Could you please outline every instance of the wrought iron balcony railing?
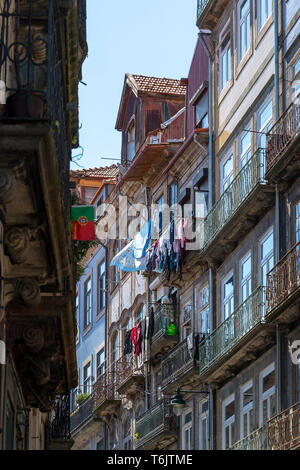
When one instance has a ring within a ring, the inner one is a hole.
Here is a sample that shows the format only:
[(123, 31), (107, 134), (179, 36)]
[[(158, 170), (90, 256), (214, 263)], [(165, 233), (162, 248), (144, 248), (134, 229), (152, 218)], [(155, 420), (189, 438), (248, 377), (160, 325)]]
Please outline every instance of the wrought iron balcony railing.
[(266, 300), (267, 305), (266, 309), (268, 314), (275, 308), (288, 298), (300, 285), (300, 241), (279, 261), (267, 275), (267, 283)]
[(255, 326), (264, 321), (265, 311), (265, 287), (258, 287), (251, 295), (211, 334), (199, 345), (199, 359), (200, 375), (208, 369), (219, 360), (241, 341), (244, 336), (252, 330)]
[(55, 402), (55, 406), (51, 424), (50, 439), (57, 439), (68, 440), (71, 438), (70, 425), (70, 395), (63, 396), (57, 396)]
[(284, 411), (270, 420), (268, 424), (268, 446), (269, 450), (289, 450), (294, 449), (300, 447), (300, 401), (288, 409)]
[(93, 416), (93, 410), (94, 402), (93, 395), (89, 395), (91, 396), (85, 401), (71, 414), (70, 421), (70, 425), (71, 433), (72, 433), (83, 425), (87, 421)]
[(266, 450), (268, 449), (268, 440), (267, 427), (263, 426), (256, 430), (247, 436), (243, 439), (235, 443), (230, 449), (231, 450), (255, 451)]
[(168, 401), (166, 398), (163, 398), (148, 410), (140, 417), (136, 420), (136, 424), (135, 428), (137, 440), (136, 444), (137, 449), (146, 445), (164, 432), (177, 432), (175, 417), (170, 413)]
[(142, 356), (128, 355), (124, 355), (118, 360), (117, 365), (117, 372), (116, 385), (117, 389), (127, 382), (130, 378), (135, 377), (140, 378), (144, 377), (143, 372), (143, 365)]
[(176, 307), (171, 303), (160, 303), (156, 308), (154, 315), (154, 326), (153, 333), (151, 341), (153, 343), (163, 337), (168, 335), (172, 333), (169, 328), (172, 323), (177, 329), (178, 327), (177, 316), (176, 311)]
[(210, 0), (198, 0), (197, 7), (197, 19), (199, 19), (199, 18), (202, 14)]
[(269, 132), (267, 136), (266, 165), (266, 171), (268, 172), (281, 157), (288, 146), (299, 133), (300, 127), (300, 99), (299, 95), (295, 102), (290, 105), (275, 124)]
[(265, 182), (264, 177), (264, 169), (265, 149), (258, 149), (240, 171), (215, 204), (204, 220), (203, 224), (204, 228), (203, 235), (200, 230), (200, 236), (204, 236), (202, 244), (202, 249), (205, 249), (214, 239), (221, 230), (231, 219), (245, 200), (255, 188), (259, 184)]
[(198, 343), (193, 346), (192, 344), (193, 348), (189, 349), (187, 339), (185, 339), (172, 350), (162, 361), (162, 386), (165, 387), (170, 383), (177, 380), (188, 370), (196, 364), (196, 350), (199, 346)]
[(94, 385), (94, 399), (93, 404), (94, 411), (103, 405), (105, 401), (114, 401), (119, 400), (119, 396), (116, 390), (117, 384), (117, 375), (116, 370), (107, 372), (100, 376)]

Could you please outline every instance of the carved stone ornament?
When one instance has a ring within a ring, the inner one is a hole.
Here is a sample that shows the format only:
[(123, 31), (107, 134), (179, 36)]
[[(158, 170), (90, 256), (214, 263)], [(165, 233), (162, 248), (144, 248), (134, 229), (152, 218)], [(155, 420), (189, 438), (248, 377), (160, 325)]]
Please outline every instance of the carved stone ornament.
[(0, 202), (3, 203), (7, 203), (11, 201), (14, 195), (15, 185), (15, 179), (14, 175), (12, 171), (8, 169), (0, 169)]
[(27, 230), (22, 228), (16, 227), (9, 227), (6, 233), (5, 240), (6, 247), (12, 264), (19, 264), (24, 263), (26, 259), (28, 254), (29, 244), (29, 234)]
[(24, 303), (25, 304), (31, 306), (40, 304), (41, 300), (40, 289), (39, 285), (36, 280), (28, 279), (27, 280), (23, 280), (18, 282), (18, 288), (17, 290)]
[(44, 334), (42, 329), (37, 327), (28, 327), (23, 330), (23, 337), (25, 344), (29, 351), (36, 353), (40, 352), (43, 349), (44, 345)]

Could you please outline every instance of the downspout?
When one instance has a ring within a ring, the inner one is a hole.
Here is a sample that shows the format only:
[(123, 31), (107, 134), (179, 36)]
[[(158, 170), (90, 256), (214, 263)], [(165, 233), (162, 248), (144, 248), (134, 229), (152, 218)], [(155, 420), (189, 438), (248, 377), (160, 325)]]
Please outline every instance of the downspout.
[(277, 0), (274, 0), (273, 6), (274, 12), (274, 48), (275, 70), (275, 121), (276, 123), (279, 118), (279, 61), (278, 40), (278, 4)]
[(276, 370), (277, 392), (277, 414), (281, 413), (282, 409), (281, 391), (282, 389), (282, 375), (281, 358), (282, 354), (281, 341), (281, 335), (280, 326), (277, 322), (276, 327)]
[[(147, 411), (149, 408), (149, 398), (150, 394), (149, 385), (149, 379), (151, 370), (150, 369), (150, 362), (148, 359), (150, 356), (150, 343), (148, 342), (147, 346), (147, 350), (145, 350), (147, 360), (145, 364), (146, 373), (145, 374), (145, 410)], [(146, 282), (146, 303), (145, 316), (149, 318), (149, 314), (151, 303), (150, 280), (147, 275)], [(147, 186), (145, 189), (145, 196), (148, 215), (148, 221), (151, 217), (151, 209), (150, 190)]]

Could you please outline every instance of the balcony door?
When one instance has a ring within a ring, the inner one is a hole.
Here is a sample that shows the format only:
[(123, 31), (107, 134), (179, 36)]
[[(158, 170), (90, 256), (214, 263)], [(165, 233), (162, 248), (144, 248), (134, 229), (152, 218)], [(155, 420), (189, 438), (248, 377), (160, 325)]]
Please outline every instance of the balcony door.
[(235, 331), (234, 319), (233, 315), (234, 309), (234, 277), (232, 272), (223, 280), (222, 287), (222, 307), (223, 311), (222, 313), (223, 325), (221, 331), (221, 343), (224, 348), (229, 347), (234, 337)]

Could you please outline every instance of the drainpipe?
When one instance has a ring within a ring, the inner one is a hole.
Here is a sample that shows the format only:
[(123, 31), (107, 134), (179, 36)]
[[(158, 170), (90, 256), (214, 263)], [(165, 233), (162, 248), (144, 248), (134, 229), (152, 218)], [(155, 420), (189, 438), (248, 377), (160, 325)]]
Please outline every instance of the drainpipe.
[(282, 387), (282, 368), (281, 359), (282, 355), (281, 340), (281, 336), (280, 325), (276, 323), (276, 372), (277, 388), (277, 392), (276, 396), (277, 400), (277, 414), (281, 413), (282, 409), (282, 402), (281, 397), (282, 397), (281, 393)]
[(279, 118), (279, 61), (278, 40), (278, 4), (277, 0), (274, 0), (273, 6), (274, 12), (274, 48), (275, 70), (275, 120), (276, 122)]
[[(150, 361), (148, 360), (150, 355), (150, 343), (148, 343), (146, 353), (147, 360), (145, 364), (145, 410), (149, 410), (149, 398), (150, 394), (149, 379), (151, 370), (150, 369)], [(149, 317), (149, 311), (151, 303), (150, 280), (148, 276), (146, 279), (146, 302), (145, 317)], [(148, 215), (148, 221), (151, 217), (151, 207), (150, 192), (150, 188), (146, 187), (145, 190), (145, 196)]]

